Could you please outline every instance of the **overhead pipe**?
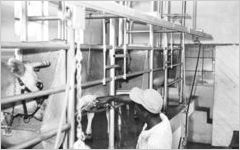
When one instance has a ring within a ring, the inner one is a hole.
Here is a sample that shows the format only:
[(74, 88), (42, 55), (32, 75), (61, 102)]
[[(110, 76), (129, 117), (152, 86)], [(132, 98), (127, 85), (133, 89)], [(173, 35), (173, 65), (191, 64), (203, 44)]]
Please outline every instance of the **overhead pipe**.
[(43, 50), (44, 52), (44, 49), (51, 50), (55, 50), (59, 49), (57, 50), (64, 49), (69, 49), (69, 45), (64, 42), (56, 42), (50, 41), (52, 42), (1, 42), (1, 48), (10, 49), (16, 48), (21, 49), (39, 49), (39, 51)]

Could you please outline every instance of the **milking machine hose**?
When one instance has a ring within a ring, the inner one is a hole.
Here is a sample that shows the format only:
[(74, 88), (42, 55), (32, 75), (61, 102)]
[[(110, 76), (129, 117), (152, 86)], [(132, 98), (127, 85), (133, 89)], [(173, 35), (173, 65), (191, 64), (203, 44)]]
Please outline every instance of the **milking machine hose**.
[[(194, 42), (199, 45), (199, 47), (197, 61), (195, 69), (194, 76), (191, 88), (191, 90), (188, 102), (186, 111), (185, 126), (185, 136), (187, 136), (188, 128), (188, 116), (190, 104), (192, 100), (192, 96), (194, 87), (195, 85), (196, 75), (198, 67), (199, 60), (200, 56), (201, 48), (201, 44), (199, 40), (197, 39), (198, 40)], [(181, 145), (180, 143), (179, 146)], [(185, 140), (187, 140), (186, 138)], [(180, 141), (181, 143), (181, 140)]]

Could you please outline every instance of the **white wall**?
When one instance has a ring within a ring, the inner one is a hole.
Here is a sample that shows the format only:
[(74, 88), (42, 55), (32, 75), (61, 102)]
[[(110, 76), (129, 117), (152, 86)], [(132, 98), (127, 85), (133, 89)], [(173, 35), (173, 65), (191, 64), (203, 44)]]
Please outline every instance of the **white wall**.
[(221, 146), (227, 146), (230, 144), (233, 132), (233, 130), (239, 130), (239, 46), (227, 46), (225, 47), (218, 47), (216, 53), (216, 65), (215, 86), (213, 114), (213, 122), (212, 141), (212, 145)]
[(206, 32), (212, 35), (214, 38), (213, 42), (218, 42), (216, 43), (222, 42), (226, 43), (227, 42), (239, 42), (239, 2), (238, 0), (234, 1), (227, 0), (225, 1), (200, 1), (198, 2), (197, 23), (197, 28), (202, 28)]

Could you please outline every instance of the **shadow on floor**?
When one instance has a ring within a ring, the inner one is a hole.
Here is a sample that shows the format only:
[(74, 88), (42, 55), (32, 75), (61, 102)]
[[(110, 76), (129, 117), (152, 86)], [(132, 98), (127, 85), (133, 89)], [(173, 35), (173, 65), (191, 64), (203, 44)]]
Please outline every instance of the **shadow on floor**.
[(188, 142), (186, 146), (186, 149), (229, 149), (229, 147), (221, 147), (211, 146), (211, 144), (198, 143), (192, 142)]

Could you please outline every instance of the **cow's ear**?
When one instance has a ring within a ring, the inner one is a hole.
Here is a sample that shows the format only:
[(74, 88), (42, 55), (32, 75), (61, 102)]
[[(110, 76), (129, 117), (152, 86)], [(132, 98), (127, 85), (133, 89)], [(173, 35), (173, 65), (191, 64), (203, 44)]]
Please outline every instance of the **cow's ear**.
[(8, 61), (8, 66), (9, 66), (12, 73), (19, 77), (23, 76), (25, 72), (25, 68), (24, 64), (20, 61), (14, 58), (10, 58)]

